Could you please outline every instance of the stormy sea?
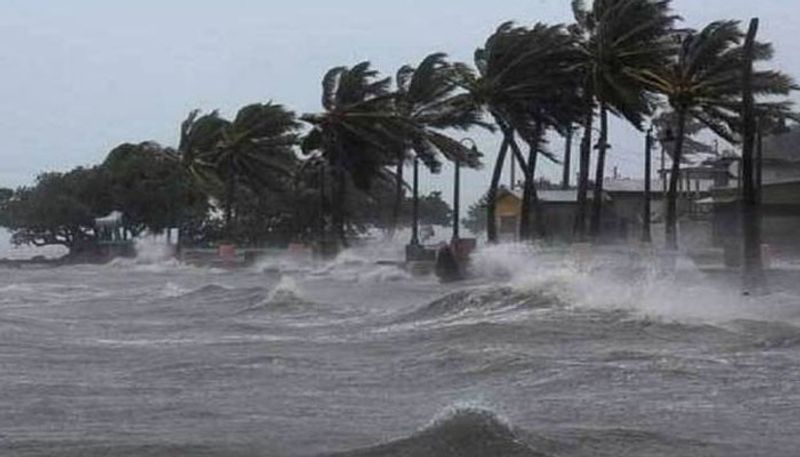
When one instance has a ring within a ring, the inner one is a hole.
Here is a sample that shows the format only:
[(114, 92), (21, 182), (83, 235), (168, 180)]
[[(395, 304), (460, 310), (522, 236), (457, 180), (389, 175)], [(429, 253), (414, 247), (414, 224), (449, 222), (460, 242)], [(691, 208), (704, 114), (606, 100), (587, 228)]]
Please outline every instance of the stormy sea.
[(612, 252), (591, 254), (513, 246), (480, 249), (473, 261), (474, 280), (444, 286), (432, 278), (414, 278), (398, 267), (375, 262), (400, 253), (368, 246), (350, 251), (329, 262), (283, 257), (269, 257), (250, 269), (233, 271), (194, 267), (150, 255), (102, 266), (32, 267), (0, 270), (0, 456), (225, 456), (454, 457), (751, 456), (790, 457), (798, 456), (800, 412), (800, 295), (789, 281), (766, 296), (748, 297), (679, 261), (678, 273), (666, 275), (650, 257)]

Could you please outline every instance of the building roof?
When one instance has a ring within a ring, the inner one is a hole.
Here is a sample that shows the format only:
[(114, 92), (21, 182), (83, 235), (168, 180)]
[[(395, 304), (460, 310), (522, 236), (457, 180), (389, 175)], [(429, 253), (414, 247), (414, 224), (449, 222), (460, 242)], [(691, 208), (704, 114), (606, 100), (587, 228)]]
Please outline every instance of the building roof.
[[(539, 201), (549, 203), (577, 203), (577, 195), (578, 193), (576, 189), (572, 189), (568, 190), (537, 190)], [(500, 190), (500, 196), (509, 195), (509, 194), (521, 200), (523, 197), (523, 189), (517, 188), (510, 190), (505, 188)], [(594, 193), (591, 189), (587, 194), (587, 198), (590, 200), (594, 200)], [(610, 195), (606, 194), (604, 196), (604, 200), (611, 200)]]
[[(645, 180), (631, 179), (613, 179), (604, 181), (604, 190), (610, 193), (643, 193), (645, 188)], [(662, 193), (664, 186), (664, 180), (660, 179), (655, 179), (651, 181), (651, 193)]]
[[(645, 181), (633, 179), (606, 180), (604, 184), (604, 190), (612, 194), (617, 193), (644, 193)], [(654, 179), (651, 183), (651, 193), (656, 194), (662, 194), (669, 183), (662, 179)], [(699, 188), (701, 192), (708, 192), (714, 186), (714, 182), (710, 180), (692, 180), (692, 191), (696, 190), (696, 183), (699, 182)]]

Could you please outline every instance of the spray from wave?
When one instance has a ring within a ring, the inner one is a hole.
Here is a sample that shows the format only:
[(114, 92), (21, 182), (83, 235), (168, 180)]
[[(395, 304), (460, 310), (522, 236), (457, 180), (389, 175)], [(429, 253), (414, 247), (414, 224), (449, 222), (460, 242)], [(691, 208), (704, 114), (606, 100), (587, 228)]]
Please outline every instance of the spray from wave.
[(483, 249), (475, 255), (473, 266), (478, 275), (505, 283), (515, 291), (552, 296), (571, 307), (616, 311), (626, 311), (644, 318), (691, 323), (724, 323), (739, 319), (767, 320), (796, 319), (800, 323), (800, 316), (791, 304), (797, 297), (783, 294), (754, 298), (743, 296), (737, 288), (713, 282), (689, 262), (684, 259), (679, 259), (677, 272), (666, 273), (660, 268), (657, 257), (650, 251), (630, 249), (589, 251), (585, 248), (559, 249), (522, 245), (502, 245)]

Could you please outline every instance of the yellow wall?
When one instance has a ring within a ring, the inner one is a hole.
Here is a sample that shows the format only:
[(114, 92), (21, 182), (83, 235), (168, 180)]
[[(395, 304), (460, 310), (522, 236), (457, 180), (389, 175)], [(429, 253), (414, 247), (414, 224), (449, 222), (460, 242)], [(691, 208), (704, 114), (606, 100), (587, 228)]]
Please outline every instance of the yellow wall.
[(497, 200), (496, 207), (496, 217), (509, 216), (519, 216), (521, 209), (521, 201), (516, 197), (512, 195), (507, 194)]

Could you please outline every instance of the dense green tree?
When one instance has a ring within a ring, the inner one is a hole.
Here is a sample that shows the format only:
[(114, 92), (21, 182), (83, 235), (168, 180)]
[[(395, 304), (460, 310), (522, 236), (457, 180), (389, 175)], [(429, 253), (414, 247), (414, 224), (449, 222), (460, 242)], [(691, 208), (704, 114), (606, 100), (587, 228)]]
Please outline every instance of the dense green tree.
[(146, 142), (138, 144), (125, 143), (113, 149), (101, 166), (108, 172), (111, 186), (111, 196), (114, 208), (125, 215), (124, 227), (136, 237), (146, 229), (153, 233), (160, 233), (167, 229), (180, 226), (189, 221), (200, 221), (205, 218), (208, 208), (207, 198), (195, 185), (189, 174), (180, 165), (175, 151), (153, 142)]
[[(700, 31), (691, 31), (685, 34), (678, 53), (669, 64), (643, 73), (643, 80), (654, 90), (665, 95), (677, 117), (677, 127), (667, 201), (666, 230), (668, 248), (676, 250), (678, 246), (677, 231), (677, 193), (680, 174), (680, 166), (683, 159), (687, 121), (694, 118), (723, 138), (732, 142), (738, 141), (741, 128), (740, 110), (742, 105), (743, 57), (742, 43), (744, 36), (737, 21), (718, 21), (710, 24)], [(787, 95), (795, 86), (791, 78), (777, 71), (759, 70), (754, 72), (752, 82), (755, 96)], [(756, 62), (769, 60), (773, 54), (772, 45), (765, 43), (757, 43), (754, 50)], [(783, 103), (774, 104), (763, 100), (761, 106), (779, 108)]]
[(10, 224), (8, 211), (10, 203), (14, 195), (14, 191), (12, 189), (4, 188), (0, 188), (0, 227), (6, 227)]
[(110, 196), (110, 180), (107, 172), (99, 166), (93, 168), (78, 168), (66, 173), (43, 173), (37, 179), (35, 185), (18, 189), (6, 204), (6, 227), (12, 231), (12, 242), (16, 244), (26, 244), (36, 246), (59, 245), (67, 247), (71, 254), (78, 254), (94, 246), (97, 238), (94, 228), (94, 219), (110, 212), (114, 205)]

